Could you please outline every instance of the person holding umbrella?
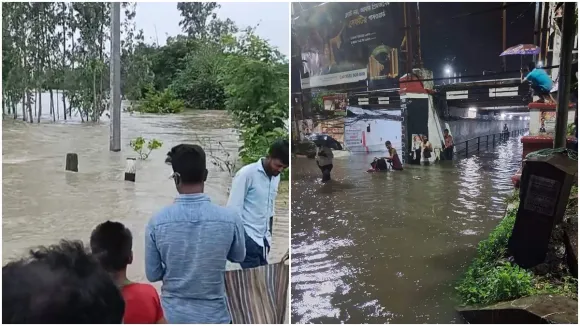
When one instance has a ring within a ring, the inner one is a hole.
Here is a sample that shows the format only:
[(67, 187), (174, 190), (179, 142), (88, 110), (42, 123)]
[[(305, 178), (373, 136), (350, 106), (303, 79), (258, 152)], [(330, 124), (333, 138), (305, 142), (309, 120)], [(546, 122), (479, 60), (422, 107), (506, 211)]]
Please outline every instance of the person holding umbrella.
[[(547, 74), (545, 70), (540, 68), (536, 68), (535, 63), (531, 62), (521, 71), (522, 83), (526, 81), (530, 82), (532, 88), (535, 94), (540, 97), (540, 102), (544, 103), (547, 99), (551, 103), (555, 103), (555, 101), (551, 94), (551, 91), (553, 84), (551, 77)], [(522, 77), (524, 73), (527, 73), (526, 77)]]
[(317, 164), (320, 169), (322, 173), (322, 182), (327, 182), (331, 180), (331, 173), (333, 166), (333, 159), (334, 157), (332, 149), (325, 144), (321, 144), (321, 146), (317, 146), (317, 150), (315, 159), (316, 159)]
[(316, 153), (315, 158), (316, 162), (322, 173), (322, 182), (328, 182), (331, 178), (330, 174), (333, 167), (333, 149), (338, 150), (342, 150), (342, 145), (336, 140), (330, 136), (325, 134), (313, 134), (308, 137), (309, 140), (313, 142), (316, 146)]

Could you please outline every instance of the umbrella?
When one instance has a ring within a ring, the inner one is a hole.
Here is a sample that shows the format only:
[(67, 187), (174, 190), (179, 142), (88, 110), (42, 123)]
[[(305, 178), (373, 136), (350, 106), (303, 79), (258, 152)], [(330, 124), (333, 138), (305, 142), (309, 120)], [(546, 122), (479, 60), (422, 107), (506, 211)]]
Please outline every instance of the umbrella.
[(501, 56), (512, 55), (532, 55), (539, 54), (541, 49), (537, 46), (532, 44), (518, 44), (520, 45), (513, 46), (503, 51), (500, 55)]
[(522, 67), (523, 63), (523, 55), (535, 55), (540, 53), (540, 47), (537, 46), (533, 44), (518, 44), (520, 45), (513, 46), (503, 51), (500, 55), (501, 56), (516, 55), (520, 55), (521, 57), (520, 64)]
[(313, 134), (309, 136), (307, 138), (318, 146), (323, 146), (328, 147), (332, 149), (338, 150), (342, 150), (343, 149), (341, 144), (336, 140), (330, 136), (325, 134)]

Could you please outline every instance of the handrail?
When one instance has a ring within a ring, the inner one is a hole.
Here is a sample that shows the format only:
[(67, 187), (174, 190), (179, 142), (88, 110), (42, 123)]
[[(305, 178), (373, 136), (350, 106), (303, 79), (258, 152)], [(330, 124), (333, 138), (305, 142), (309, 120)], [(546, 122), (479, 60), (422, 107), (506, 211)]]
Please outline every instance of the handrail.
[[(465, 158), (469, 157), (469, 153), (479, 153), (483, 149), (481, 145), (484, 145), (486, 151), (490, 145), (490, 138), (492, 138), (491, 143), (493, 149), (498, 142), (506, 141), (511, 136), (517, 136), (522, 135), (530, 129), (526, 128), (517, 130), (492, 134), (480, 136), (461, 141), (459, 142), (455, 142), (455, 153), (459, 158), (459, 153), (465, 152)], [(476, 149), (471, 150), (469, 148), (474, 146), (477, 145)], [(463, 149), (458, 149), (459, 145), (463, 145)], [(481, 138), (485, 138), (483, 142)], [(470, 142), (472, 142), (471, 146), (470, 146)], [(472, 143), (475, 141), (477, 143)]]

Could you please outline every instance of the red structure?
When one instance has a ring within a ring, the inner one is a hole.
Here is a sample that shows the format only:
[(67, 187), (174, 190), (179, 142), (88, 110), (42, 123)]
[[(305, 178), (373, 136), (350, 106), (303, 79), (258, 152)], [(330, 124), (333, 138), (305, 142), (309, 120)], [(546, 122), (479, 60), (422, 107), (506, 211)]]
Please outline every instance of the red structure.
[[(524, 160), (527, 155), (532, 152), (553, 147), (554, 139), (552, 135), (544, 134), (539, 134), (540, 135), (528, 136), (524, 136), (521, 140), (523, 147), (522, 160)], [(556, 110), (556, 103), (540, 103), (534, 102), (527, 105), (530, 110), (539, 110), (541, 111)], [(515, 188), (519, 188), (522, 169), (520, 169), (515, 175), (511, 177), (512, 182)], [(577, 138), (573, 136), (567, 136), (567, 146), (571, 145)], [(538, 134), (539, 131), (530, 129), (530, 133)], [(569, 108), (575, 108), (576, 103), (570, 103)]]

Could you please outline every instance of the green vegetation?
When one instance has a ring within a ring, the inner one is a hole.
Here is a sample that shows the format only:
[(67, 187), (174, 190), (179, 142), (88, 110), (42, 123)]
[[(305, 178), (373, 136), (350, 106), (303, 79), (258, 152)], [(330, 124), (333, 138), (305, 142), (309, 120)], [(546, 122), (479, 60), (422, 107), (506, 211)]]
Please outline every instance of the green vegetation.
[(143, 137), (139, 137), (130, 141), (130, 145), (133, 150), (139, 155), (139, 159), (145, 160), (149, 157), (150, 153), (154, 150), (162, 147), (163, 143), (156, 139), (147, 140)]
[(575, 134), (576, 127), (574, 123), (571, 123), (567, 125), (567, 135), (570, 136), (574, 136)]
[[(205, 110), (228, 110), (235, 120), (243, 142), (239, 155), (244, 164), (254, 161), (267, 153), (269, 145), (277, 138), (287, 138), (286, 122), (289, 114), (288, 86), (288, 60), (266, 41), (255, 35), (255, 29), (250, 27), (241, 29), (230, 19), (220, 20), (214, 11), (220, 7), (216, 2), (180, 2), (176, 5), (183, 19), (179, 22), (184, 34), (168, 38), (165, 45), (146, 43), (142, 30), (138, 31), (135, 24), (136, 3), (122, 3), (121, 90), (123, 96), (133, 104), (131, 109), (145, 113), (169, 114), (181, 112), (187, 108)], [(102, 112), (109, 107), (110, 19), (111, 3), (95, 2), (53, 3), (25, 3), (2, 3), (3, 54), (3, 113), (18, 118), (17, 105), (23, 101), (21, 117), (24, 121), (39, 122), (42, 114), (41, 92), (48, 90), (52, 99), (54, 90), (61, 90), (63, 110), (53, 108), (55, 101), (51, 101), (50, 109), (53, 120), (60, 119), (59, 113), (64, 111), (64, 120), (74, 114), (79, 115), (83, 121), (98, 121)]]
[(144, 94), (146, 94), (144, 99), (136, 105), (136, 111), (144, 113), (156, 113), (161, 114), (178, 113), (184, 110), (184, 104), (182, 100), (176, 98), (172, 91), (169, 88), (161, 92), (155, 90), (151, 88)]
[(475, 259), (456, 288), (462, 305), (486, 305), (536, 294), (558, 294), (577, 298), (577, 279), (567, 276), (559, 280), (550, 279), (550, 275), (542, 276), (535, 275), (532, 271), (521, 268), (507, 259), (507, 246), (516, 218), (518, 200), (517, 193), (513, 196), (516, 207), (509, 209), (505, 217), (491, 233), (488, 238), (479, 243)]

